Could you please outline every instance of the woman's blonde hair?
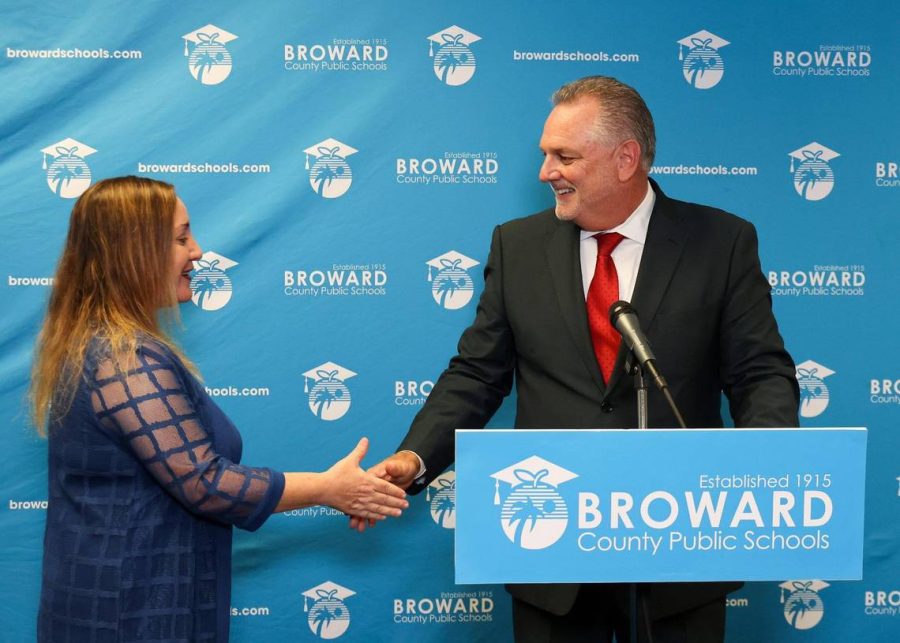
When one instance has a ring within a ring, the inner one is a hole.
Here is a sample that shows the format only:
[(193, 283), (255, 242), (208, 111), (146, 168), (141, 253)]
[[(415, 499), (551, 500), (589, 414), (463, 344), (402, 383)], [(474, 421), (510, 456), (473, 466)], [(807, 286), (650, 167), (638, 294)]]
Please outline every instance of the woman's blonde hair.
[(127, 176), (103, 180), (88, 188), (76, 202), (71, 214), (66, 242), (57, 269), (45, 319), (38, 337), (30, 391), (32, 417), (39, 433), (45, 436), (47, 426), (62, 418), (70, 407), (80, 382), (86, 351), (94, 337), (106, 343), (116, 361), (124, 366), (131, 359), (142, 337), (161, 341), (183, 357), (166, 333), (160, 313), (165, 310), (171, 322), (177, 320), (175, 285), (170, 276), (176, 194), (171, 184), (143, 177)]

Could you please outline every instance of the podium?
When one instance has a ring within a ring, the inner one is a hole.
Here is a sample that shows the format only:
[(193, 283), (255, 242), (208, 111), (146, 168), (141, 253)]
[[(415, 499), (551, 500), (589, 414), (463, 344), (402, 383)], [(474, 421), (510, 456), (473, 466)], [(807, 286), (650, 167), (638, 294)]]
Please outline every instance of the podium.
[(794, 579), (861, 580), (867, 431), (863, 428), (790, 429), (507, 430), (456, 431), (456, 496), (455, 567), (457, 584), (510, 583), (756, 581)]

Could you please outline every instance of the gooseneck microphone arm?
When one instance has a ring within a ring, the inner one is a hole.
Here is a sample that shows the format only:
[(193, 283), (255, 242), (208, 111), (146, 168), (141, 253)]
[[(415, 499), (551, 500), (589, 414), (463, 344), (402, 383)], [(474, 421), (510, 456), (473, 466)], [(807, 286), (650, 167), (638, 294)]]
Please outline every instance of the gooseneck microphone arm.
[(651, 377), (671, 408), (681, 428), (687, 428), (686, 424), (670, 393), (667, 382), (657, 367), (655, 357), (650, 348), (649, 342), (641, 329), (637, 313), (633, 306), (627, 302), (619, 300), (613, 303), (609, 310), (609, 317), (611, 325), (619, 332), (634, 356), (635, 367), (644, 371)]

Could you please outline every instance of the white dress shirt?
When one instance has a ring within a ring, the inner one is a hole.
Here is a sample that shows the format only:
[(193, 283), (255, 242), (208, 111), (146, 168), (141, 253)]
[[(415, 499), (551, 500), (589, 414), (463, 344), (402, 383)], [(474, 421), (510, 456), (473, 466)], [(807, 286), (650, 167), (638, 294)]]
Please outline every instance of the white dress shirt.
[(619, 299), (630, 302), (632, 297), (645, 242), (651, 214), (655, 203), (655, 195), (648, 181), (646, 195), (642, 201), (623, 223), (609, 230), (597, 231), (582, 231), (580, 237), (580, 256), (584, 295), (586, 300), (596, 265), (598, 245), (593, 236), (601, 232), (617, 232), (625, 237), (616, 247), (611, 254), (618, 275), (619, 291)]

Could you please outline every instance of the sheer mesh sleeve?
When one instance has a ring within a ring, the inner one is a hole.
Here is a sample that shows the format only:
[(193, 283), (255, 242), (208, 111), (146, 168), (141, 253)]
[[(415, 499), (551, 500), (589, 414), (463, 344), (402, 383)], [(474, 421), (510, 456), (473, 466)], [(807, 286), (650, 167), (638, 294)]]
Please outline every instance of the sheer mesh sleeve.
[(283, 475), (267, 469), (252, 468), (235, 464), (215, 451), (210, 434), (203, 425), (172, 359), (156, 351), (139, 349), (135, 368), (124, 372), (117, 369), (110, 358), (100, 360), (91, 383), (91, 400), (93, 409), (104, 428), (122, 435), (135, 455), (160, 485), (192, 512), (215, 520), (251, 530), (258, 528), (273, 511), (283, 488)]

